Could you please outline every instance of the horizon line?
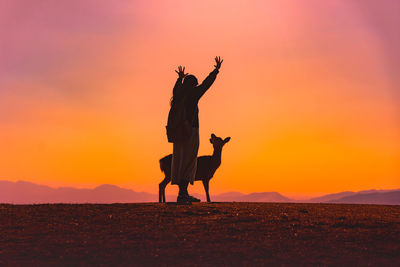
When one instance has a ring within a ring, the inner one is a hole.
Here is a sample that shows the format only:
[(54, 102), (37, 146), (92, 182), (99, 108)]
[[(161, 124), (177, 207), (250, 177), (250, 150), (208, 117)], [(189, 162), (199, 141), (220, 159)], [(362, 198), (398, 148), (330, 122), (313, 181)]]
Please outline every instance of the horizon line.
[[(227, 191), (220, 193), (215, 194), (215, 196), (230, 193), (238, 193), (244, 195), (256, 194), (265, 193), (277, 193), (284, 197), (294, 201), (305, 201), (330, 195), (338, 194), (347, 192), (352, 193), (359, 193), (371, 191), (378, 191), (378, 193), (382, 191), (400, 191), (400, 188), (390, 189), (383, 189), (369, 188), (371, 189), (358, 190), (360, 191), (345, 190), (337, 192), (326, 193), (321, 195), (313, 196), (309, 196), (298, 194), (288, 194), (282, 193), (278, 191), (266, 191), (252, 192), (248, 193), (237, 191)], [(98, 184), (91, 188), (87, 187), (62, 186), (51, 186), (46, 184), (42, 184), (34, 182), (19, 179), (15, 181), (0, 179), (0, 182), (19, 183), (17, 182), (27, 183), (40, 186), (44, 186), (52, 189), (56, 189), (69, 188), (79, 190), (93, 190), (102, 186), (113, 186), (121, 189), (128, 190), (132, 191), (136, 193), (145, 193), (153, 195), (157, 195), (158, 194), (145, 191), (136, 191), (133, 189), (120, 186), (120, 185), (108, 183), (102, 184)], [(294, 195), (297, 198), (293, 198)], [(198, 192), (194, 194), (199, 194)]]

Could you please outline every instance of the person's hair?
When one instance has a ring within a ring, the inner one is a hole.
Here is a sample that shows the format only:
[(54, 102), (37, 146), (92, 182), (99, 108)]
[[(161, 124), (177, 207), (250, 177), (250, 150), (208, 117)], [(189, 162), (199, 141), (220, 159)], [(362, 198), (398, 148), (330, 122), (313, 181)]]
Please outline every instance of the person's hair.
[(197, 78), (193, 75), (189, 75), (185, 77), (183, 82), (183, 86), (184, 88), (187, 87), (193, 87), (197, 85), (198, 83), (198, 82)]
[(193, 75), (189, 75), (184, 78), (184, 79), (181, 87), (175, 88), (178, 90), (173, 90), (173, 94), (171, 98), (170, 103), (171, 107), (173, 105), (175, 101), (177, 101), (181, 99), (185, 96), (185, 94), (189, 92), (189, 90), (195, 87), (198, 83), (198, 82), (197, 78)]

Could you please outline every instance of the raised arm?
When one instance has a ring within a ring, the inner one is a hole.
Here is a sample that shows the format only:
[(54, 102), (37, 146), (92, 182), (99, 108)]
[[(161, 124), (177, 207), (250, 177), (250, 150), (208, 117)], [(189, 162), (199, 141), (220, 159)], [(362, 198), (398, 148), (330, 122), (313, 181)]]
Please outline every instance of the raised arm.
[(175, 71), (179, 76), (177, 80), (173, 89), (173, 95), (175, 95), (182, 87), (182, 82), (183, 78), (187, 76), (189, 74), (185, 73), (187, 74), (184, 73), (185, 67), (179, 66), (177, 71), (176, 69)]
[(174, 95), (181, 89), (182, 85), (182, 78), (180, 77), (178, 77), (173, 89), (173, 95)]
[(220, 68), (223, 61), (220, 57), (215, 57), (216, 65), (214, 65), (215, 68), (206, 78), (196, 89), (196, 96), (199, 100), (205, 92), (209, 89), (215, 80), (219, 71)]

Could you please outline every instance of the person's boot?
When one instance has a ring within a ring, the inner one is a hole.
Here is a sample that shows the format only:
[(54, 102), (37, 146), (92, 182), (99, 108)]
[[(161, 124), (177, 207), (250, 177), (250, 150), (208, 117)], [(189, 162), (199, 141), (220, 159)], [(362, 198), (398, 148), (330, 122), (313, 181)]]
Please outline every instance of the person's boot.
[(180, 204), (191, 204), (192, 202), (189, 197), (187, 189), (188, 185), (188, 182), (184, 181), (180, 181), (182, 182), (179, 185), (179, 191), (177, 199), (177, 203)]
[(187, 202), (200, 202), (200, 199), (194, 197), (189, 195), (187, 190), (189, 183), (188, 181), (182, 181), (179, 185), (179, 193), (178, 197), (177, 202), (182, 202), (180, 203)]
[(185, 196), (190, 200), (188, 201), (195, 202), (201, 202), (201, 200), (195, 197), (189, 195)]
[(177, 200), (177, 204), (180, 204), (191, 205), (192, 203), (188, 197), (189, 196), (183, 195), (178, 195)]

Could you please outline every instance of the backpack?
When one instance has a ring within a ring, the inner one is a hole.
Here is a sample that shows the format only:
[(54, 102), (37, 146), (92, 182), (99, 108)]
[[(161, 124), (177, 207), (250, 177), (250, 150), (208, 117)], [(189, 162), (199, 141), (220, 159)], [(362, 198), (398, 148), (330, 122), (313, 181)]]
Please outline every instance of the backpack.
[(186, 118), (185, 103), (185, 98), (181, 98), (179, 102), (174, 102), (170, 109), (168, 116), (168, 120), (166, 130), (168, 142), (173, 143), (183, 142), (187, 140), (191, 137), (192, 133), (192, 127), (190, 123)]

